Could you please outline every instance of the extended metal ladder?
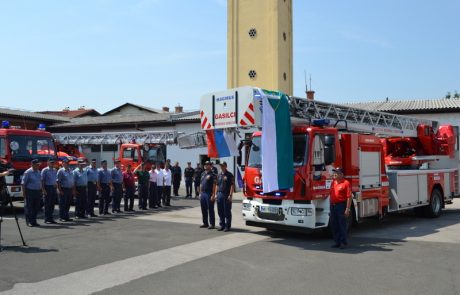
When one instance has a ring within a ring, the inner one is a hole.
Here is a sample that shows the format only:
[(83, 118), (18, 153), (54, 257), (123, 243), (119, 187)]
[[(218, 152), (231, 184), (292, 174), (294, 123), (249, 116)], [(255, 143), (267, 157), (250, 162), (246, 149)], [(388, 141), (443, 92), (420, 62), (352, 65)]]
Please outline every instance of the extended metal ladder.
[(94, 133), (54, 133), (53, 136), (55, 140), (62, 144), (113, 144), (130, 143), (134, 141), (139, 144), (153, 143), (154, 144), (176, 144), (179, 133), (176, 131), (141, 131), (137, 132), (116, 132)]
[(342, 128), (346, 126), (346, 129), (351, 131), (371, 133), (379, 135), (417, 137), (417, 126), (420, 124), (425, 124), (436, 128), (437, 122), (428, 120), (382, 112), (365, 110), (357, 108), (348, 107), (343, 105), (328, 103), (315, 100), (310, 100), (294, 97), (289, 97), (291, 115), (294, 120), (295, 118), (308, 120), (319, 119), (329, 119), (332, 125), (339, 121), (337, 127)]

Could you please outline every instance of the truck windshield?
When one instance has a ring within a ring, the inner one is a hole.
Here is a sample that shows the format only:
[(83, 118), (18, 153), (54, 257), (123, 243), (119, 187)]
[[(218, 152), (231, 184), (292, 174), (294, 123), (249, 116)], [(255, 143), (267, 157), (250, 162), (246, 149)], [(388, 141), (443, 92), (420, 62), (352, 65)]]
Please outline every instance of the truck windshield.
[(11, 135), (9, 138), (9, 146), (13, 160), (20, 161), (29, 161), (33, 159), (47, 160), (50, 158), (56, 158), (56, 153), (54, 143), (51, 138), (31, 136), (15, 135)]
[[(293, 161), (294, 167), (298, 167), (304, 165), (307, 161), (306, 155), (307, 155), (307, 142), (308, 134), (293, 134)], [(262, 137), (258, 136), (253, 138), (251, 147), (249, 155), (248, 167), (262, 168), (261, 147), (261, 138)]]
[(157, 148), (150, 148), (150, 150), (148, 152), (148, 160), (154, 163), (159, 162), (163, 162), (165, 161), (165, 157), (163, 151), (164, 150), (160, 147), (155, 147)]

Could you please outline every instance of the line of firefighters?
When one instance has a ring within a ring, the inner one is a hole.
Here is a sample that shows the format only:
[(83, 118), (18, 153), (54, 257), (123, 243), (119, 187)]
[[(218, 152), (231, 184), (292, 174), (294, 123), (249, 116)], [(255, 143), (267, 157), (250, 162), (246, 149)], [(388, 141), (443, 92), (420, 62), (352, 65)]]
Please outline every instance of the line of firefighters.
[[(87, 161), (83, 159), (78, 159), (78, 167), (73, 170), (70, 169), (68, 160), (64, 158), (61, 169), (55, 169), (55, 159), (50, 159), (46, 168), (39, 170), (40, 162), (36, 160), (31, 161), (31, 168), (25, 171), (22, 181), (22, 190), (24, 195), (26, 223), (30, 227), (39, 226), (37, 219), (37, 213), (44, 205), (45, 223), (50, 224), (57, 223), (54, 219), (55, 202), (59, 199), (59, 221), (64, 222), (72, 221), (68, 213), (73, 199), (75, 203), (75, 219), (80, 219), (98, 216), (94, 213), (95, 201), (99, 198), (99, 215), (109, 215), (109, 208), (111, 204), (112, 213), (120, 213), (121, 201), (124, 195), (124, 212), (134, 211), (134, 197), (136, 189), (135, 181), (136, 177), (138, 182), (139, 210), (145, 210), (166, 206), (171, 206), (171, 185), (174, 184), (174, 195), (177, 197), (182, 173), (177, 163), (171, 168), (169, 160), (165, 163), (152, 164), (150, 170), (144, 162), (134, 169), (127, 164), (126, 171), (122, 171), (120, 162), (115, 160), (113, 169), (107, 169), (107, 161), (101, 161), (101, 167), (97, 169), (97, 164), (94, 158), (87, 167)], [(187, 193), (187, 198), (192, 198), (192, 184), (194, 181), (196, 198), (199, 194), (200, 181), (203, 170), (198, 163), (194, 169), (189, 162), (184, 171)]]

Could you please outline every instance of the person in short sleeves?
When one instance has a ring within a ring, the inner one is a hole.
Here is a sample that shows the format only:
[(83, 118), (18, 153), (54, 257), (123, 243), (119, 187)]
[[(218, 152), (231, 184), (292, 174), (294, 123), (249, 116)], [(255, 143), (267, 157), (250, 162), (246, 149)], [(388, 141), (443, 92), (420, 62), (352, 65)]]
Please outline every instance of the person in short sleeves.
[(69, 217), (69, 212), (73, 196), (74, 178), (72, 172), (69, 167), (69, 161), (67, 158), (62, 161), (62, 168), (59, 169), (57, 173), (57, 185), (59, 193), (59, 209), (60, 221), (64, 222), (68, 222), (73, 220)]
[(54, 219), (54, 212), (55, 206), (57, 199), (57, 171), (55, 168), (55, 160), (51, 158), (48, 161), (48, 167), (45, 167), (41, 172), (42, 185), (43, 189), (45, 213), (45, 223), (50, 224), (55, 224), (56, 222)]
[(158, 199), (157, 192), (157, 180), (158, 176), (155, 164), (152, 164), (151, 169), (149, 172), (150, 177), (149, 180), (149, 193), (148, 204), (149, 208), (153, 209), (158, 207), (157, 204), (158, 202), (157, 197)]
[(352, 192), (350, 183), (344, 178), (344, 173), (342, 168), (333, 168), (333, 181), (330, 190), (330, 220), (335, 243), (332, 247), (341, 249), (346, 248), (348, 244), (347, 235), (347, 218), (351, 212), (351, 208), (350, 210)]
[(86, 209), (88, 177), (85, 168), (87, 162), (83, 159), (78, 159), (78, 167), (72, 172), (74, 179), (74, 185), (75, 207), (75, 218), (78, 219), (82, 218), (82, 219), (86, 218)]
[(86, 167), (85, 171), (87, 175), (88, 181), (87, 201), (86, 214), (91, 217), (96, 217), (96, 214), (94, 212), (95, 201), (97, 196), (97, 191), (98, 171), (96, 162), (96, 159), (92, 159), (91, 162), (90, 166)]
[(122, 187), (123, 181), (123, 172), (121, 169), (121, 164), (119, 160), (115, 160), (114, 162), (115, 168), (114, 166), (111, 170), (111, 175), (113, 191), (112, 208), (112, 213), (121, 213), (120, 207), (122, 196), (123, 198), (123, 191)]
[(171, 198), (171, 192), (172, 176), (172, 172), (169, 165), (168, 164), (164, 167), (166, 168), (162, 170), (163, 180), (163, 202), (165, 206), (171, 206), (170, 202)]
[(218, 213), (220, 221), (220, 228), (217, 230), (228, 232), (231, 228), (231, 224), (232, 216), (231, 212), (232, 204), (232, 197), (234, 190), (234, 178), (233, 174), (228, 171), (226, 162), (222, 162), (220, 165), (221, 169), (221, 173), (218, 174), (217, 181), (217, 194), (216, 192), (217, 199), (217, 203)]
[(146, 166), (144, 162), (142, 162), (140, 166), (135, 169), (134, 173), (138, 179), (138, 184), (139, 210), (147, 210), (148, 188), (150, 176), (149, 172), (146, 170)]
[(38, 159), (31, 160), (31, 167), (24, 172), (23, 178), (21, 183), (25, 205), (24, 204), (26, 222), (27, 226), (33, 226), (31, 227), (40, 226), (37, 222), (37, 214), (40, 208), (42, 196), (42, 187), (41, 174), (39, 168), (40, 163)]
[(99, 215), (110, 215), (109, 211), (109, 207), (111, 199), (110, 198), (110, 194), (112, 190), (112, 185), (111, 172), (107, 168), (107, 160), (103, 160), (101, 163), (101, 167), (98, 171), (98, 179), (99, 201)]
[(135, 183), (135, 179), (131, 164), (127, 164), (127, 169), (123, 174), (123, 189), (125, 193), (124, 196), (124, 211), (131, 212), (135, 210), (133, 209), (134, 203)]
[(199, 227), (203, 228), (214, 229), (215, 227), (215, 214), (214, 210), (215, 196), (214, 194), (216, 190), (216, 176), (211, 169), (211, 162), (207, 161), (205, 164), (205, 170), (202, 174), (201, 178), (200, 193), (200, 202), (202, 213), (202, 218), (203, 224)]

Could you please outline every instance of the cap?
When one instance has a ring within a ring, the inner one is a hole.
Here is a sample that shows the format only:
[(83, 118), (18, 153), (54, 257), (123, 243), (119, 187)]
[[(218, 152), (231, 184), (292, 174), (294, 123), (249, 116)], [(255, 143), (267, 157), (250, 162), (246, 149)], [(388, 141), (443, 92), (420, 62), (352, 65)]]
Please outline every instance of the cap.
[(96, 163), (98, 161), (96, 159), (92, 159), (91, 161), (92, 163)]
[(33, 159), (31, 162), (31, 164), (38, 164), (39, 162), (39, 160), (37, 159)]
[(120, 160), (119, 159), (115, 159), (114, 162), (115, 163), (120, 163)]
[(212, 162), (211, 161), (207, 161), (206, 160), (205, 165), (212, 165)]
[(191, 162), (187, 162), (187, 164), (191, 164)]
[(54, 158), (50, 158), (49, 160), (48, 158), (48, 163), (55, 163), (55, 159)]
[(78, 161), (78, 164), (84, 164), (87, 162), (83, 159), (78, 159), (77, 163)]
[(337, 168), (333, 168), (332, 171), (336, 173), (344, 174), (344, 172), (342, 168), (338, 167)]
[(218, 165), (223, 166), (227, 167), (227, 163), (224, 161)]
[(61, 161), (64, 163), (68, 163), (69, 161), (69, 159), (67, 158), (65, 158)]
[(101, 163), (102, 164), (106, 164), (108, 162), (106, 160), (102, 160)]

